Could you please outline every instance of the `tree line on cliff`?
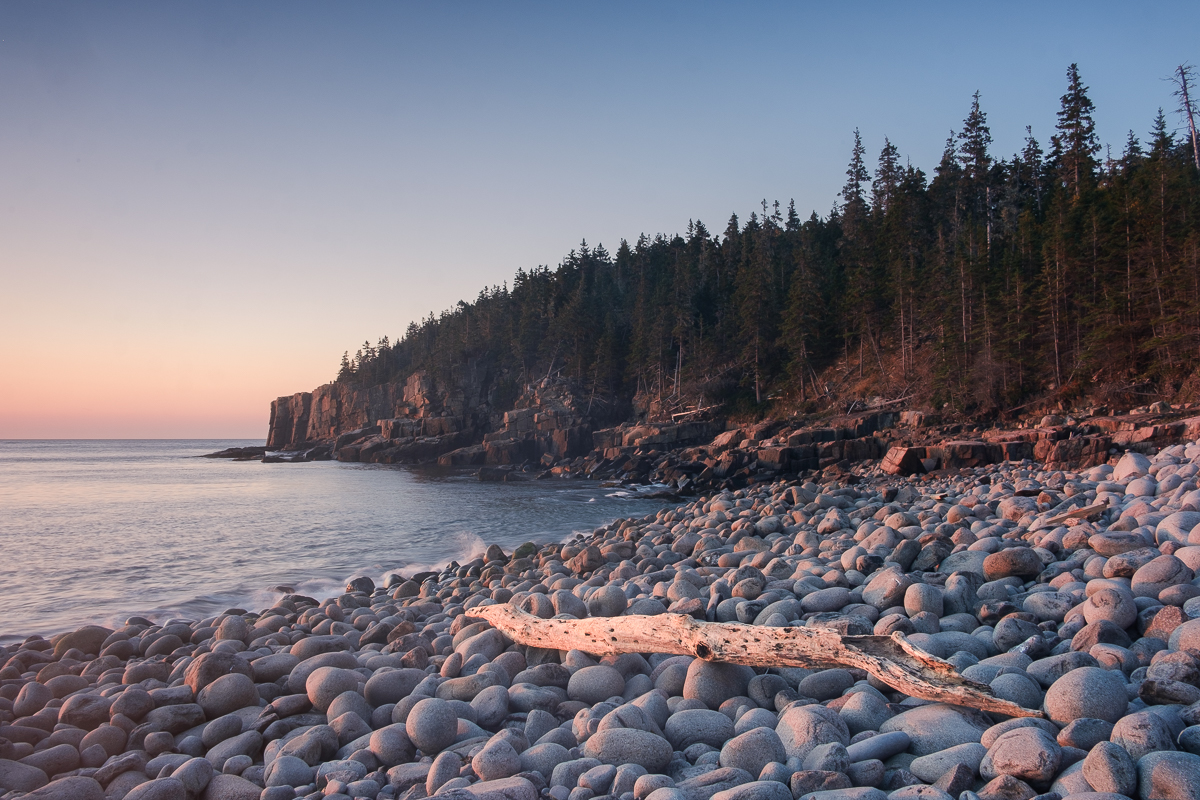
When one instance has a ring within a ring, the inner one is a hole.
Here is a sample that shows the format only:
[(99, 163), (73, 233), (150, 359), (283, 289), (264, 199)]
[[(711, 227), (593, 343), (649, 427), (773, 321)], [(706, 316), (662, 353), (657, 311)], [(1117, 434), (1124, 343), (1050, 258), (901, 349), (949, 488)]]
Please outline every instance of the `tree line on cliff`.
[[(719, 234), (694, 220), (683, 234), (622, 240), (614, 253), (582, 243), (555, 268), (520, 270), (509, 285), (484, 288), (476, 299), (410, 324), (398, 341), (381, 340), (344, 356), (337, 380), (368, 386), (401, 379), (421, 368), (440, 378), (467, 363), (485, 364), (514, 398), (519, 385), (547, 375), (562, 375), (600, 397), (655, 397), (682, 404), (722, 403), (753, 411), (779, 399), (809, 407), (831, 400), (831, 370), (854, 392), (874, 392), (988, 413), (1049, 393), (1068, 401), (1105, 389), (1130, 396), (1171, 395), (1192, 382), (1200, 348), (1200, 155), (1187, 112), (1183, 135), (1176, 135), (1161, 108), (1144, 140), (1131, 131), (1120, 149), (1102, 148), (1095, 131), (1094, 107), (1076, 65), (1071, 64), (1054, 134), (1044, 146), (1028, 127), (1021, 152), (997, 158), (979, 93), (973, 97), (961, 129), (951, 134), (932, 175), (908, 163), (887, 139), (872, 168), (856, 129), (845, 185), (828, 216), (799, 217), (793, 204), (764, 203), (743, 222), (734, 214)], [(1176, 76), (1179, 96), (1193, 88), (1187, 67)]]

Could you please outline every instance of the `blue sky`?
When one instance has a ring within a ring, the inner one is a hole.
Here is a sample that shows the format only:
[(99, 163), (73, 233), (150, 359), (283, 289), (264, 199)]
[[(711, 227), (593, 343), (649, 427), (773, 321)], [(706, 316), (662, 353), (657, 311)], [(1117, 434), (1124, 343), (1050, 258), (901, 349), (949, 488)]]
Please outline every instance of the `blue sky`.
[(403, 331), (407, 323), (510, 278), (518, 268), (555, 263), (582, 239), (614, 249), (621, 237), (683, 231), (692, 218), (719, 232), (733, 211), (744, 219), (765, 198), (826, 214), (842, 184), (854, 128), (860, 128), (873, 165), (886, 134), (915, 165), (932, 171), (950, 131), (959, 128), (977, 89), (1000, 157), (1021, 149), (1026, 124), (1046, 147), (1070, 62), (1078, 62), (1095, 104), (1100, 138), (1118, 147), (1130, 128), (1144, 135), (1158, 107), (1173, 104), (1166, 78), (1177, 63), (1200, 60), (1195, 37), (1200, 10), (1196, 3), (1121, 4), (485, 3), (16, 3), (0, 4), (0, 266), (5, 307), (0, 329), (0, 436), (264, 436), (269, 399), (330, 380), (343, 350)]

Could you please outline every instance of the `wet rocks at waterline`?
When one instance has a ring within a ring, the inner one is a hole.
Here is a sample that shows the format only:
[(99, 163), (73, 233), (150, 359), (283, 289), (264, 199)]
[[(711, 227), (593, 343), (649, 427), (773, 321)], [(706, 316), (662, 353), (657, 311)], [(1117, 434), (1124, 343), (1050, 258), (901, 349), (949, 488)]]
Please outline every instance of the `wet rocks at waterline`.
[[(286, 594), (270, 609), (158, 624), (136, 616), (115, 630), (93, 625), (49, 639), (35, 637), (0, 650), (0, 797), (262, 800), (445, 797), (451, 800), (787, 800), (837, 798), (1200, 798), (1200, 462), (1200, 444), (1174, 446), (1150, 457), (1132, 454), (1080, 473), (1047, 471), (1029, 462), (980, 467), (914, 483), (881, 475), (855, 485), (779, 483), (723, 493), (639, 519), (623, 520), (564, 543), (499, 550), (435, 574), (352, 581), (344, 595), (325, 600)], [(858, 669), (753, 668), (655, 652), (606, 657), (522, 646), (472, 615), (472, 608), (508, 602), (542, 619), (678, 613), (709, 621), (831, 629), (845, 635), (900, 633), (1001, 697), (1045, 715), (1013, 719), (904, 696)]]

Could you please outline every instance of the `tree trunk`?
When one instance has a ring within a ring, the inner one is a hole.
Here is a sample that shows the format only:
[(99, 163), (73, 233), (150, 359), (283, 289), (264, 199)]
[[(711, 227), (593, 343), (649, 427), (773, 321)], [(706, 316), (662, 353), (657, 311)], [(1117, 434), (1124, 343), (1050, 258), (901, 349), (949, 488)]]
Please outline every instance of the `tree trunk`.
[(913, 646), (899, 632), (890, 636), (844, 636), (829, 630), (813, 628), (756, 626), (731, 623), (704, 623), (681, 614), (564, 620), (539, 618), (506, 604), (470, 608), (468, 615), (485, 620), (519, 644), (546, 649), (565, 650), (576, 649), (599, 656), (627, 653), (668, 653), (694, 656), (705, 660), (761, 667), (789, 667), (826, 668), (844, 666), (861, 669), (890, 686), (912, 697), (981, 709), (1013, 717), (1039, 717), (1042, 713), (993, 696), (988, 686), (961, 677), (952, 665)]

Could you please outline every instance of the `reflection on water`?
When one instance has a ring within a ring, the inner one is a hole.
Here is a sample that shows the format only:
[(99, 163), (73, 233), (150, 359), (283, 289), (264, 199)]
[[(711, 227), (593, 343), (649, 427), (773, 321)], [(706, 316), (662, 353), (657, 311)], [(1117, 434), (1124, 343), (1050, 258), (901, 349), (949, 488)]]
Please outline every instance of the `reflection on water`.
[(321, 598), (338, 592), (348, 577), (364, 573), (377, 580), (390, 570), (409, 571), (479, 554), (486, 543), (497, 542), (509, 550), (525, 541), (557, 540), (618, 517), (643, 515), (661, 507), (661, 502), (613, 497), (593, 482), (549, 481), (509, 484), (479, 483), (474, 476), (396, 467), (328, 462), (271, 465), (194, 457), (228, 447), (262, 443), (241, 441), (87, 441), (0, 441), (0, 639), (56, 632), (91, 621), (113, 623), (134, 613), (195, 618), (235, 606), (256, 609), (270, 606), (278, 584)]

